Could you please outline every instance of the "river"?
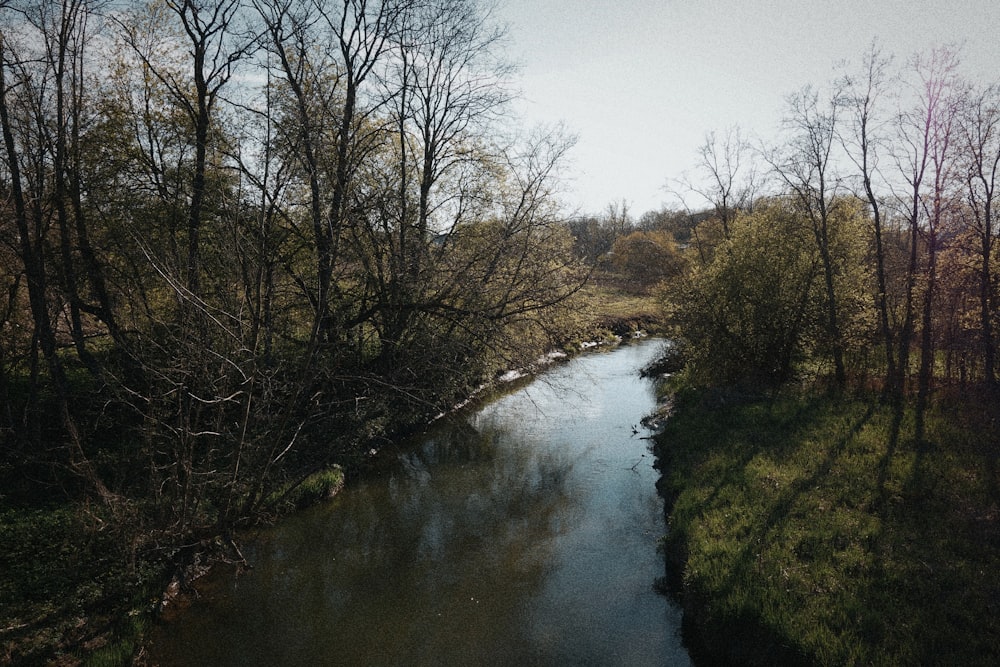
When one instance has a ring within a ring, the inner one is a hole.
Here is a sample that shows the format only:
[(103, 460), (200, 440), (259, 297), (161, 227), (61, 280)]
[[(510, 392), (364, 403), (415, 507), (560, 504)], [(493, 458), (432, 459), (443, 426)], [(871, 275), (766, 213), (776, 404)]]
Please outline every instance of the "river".
[(640, 419), (656, 407), (652, 383), (639, 377), (639, 369), (657, 354), (662, 342), (647, 340), (584, 355), (549, 369), (525, 386), (476, 409), (447, 417), (418, 439), (383, 455), (386, 460), (376, 472), (352, 483), (333, 501), (282, 520), (279, 525), (254, 536), (243, 548), (254, 569), (242, 576), (218, 575), (188, 611), (154, 629), (148, 647), (150, 663), (163, 665), (690, 665), (680, 638), (681, 611), (675, 602), (655, 592), (652, 583), (665, 572), (656, 542), (665, 530), (662, 501), (654, 490), (657, 474)]

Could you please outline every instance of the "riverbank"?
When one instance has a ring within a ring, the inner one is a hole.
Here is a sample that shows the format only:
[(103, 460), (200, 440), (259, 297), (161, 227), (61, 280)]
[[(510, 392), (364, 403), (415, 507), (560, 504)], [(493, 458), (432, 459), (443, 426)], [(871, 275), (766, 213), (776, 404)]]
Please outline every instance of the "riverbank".
[(664, 542), (669, 568), (679, 574), (671, 584), (685, 608), (685, 637), (695, 661), (710, 664), (894, 664), (996, 664), (1000, 657), (1000, 437), (996, 397), (965, 390), (942, 395), (928, 416), (926, 441), (914, 443), (911, 413), (898, 416), (888, 407), (868, 398), (836, 398), (807, 391), (754, 402), (700, 393), (682, 393), (656, 445), (670, 530)]
[[(14, 502), (0, 489), (0, 623), (0, 665), (130, 665), (141, 650), (142, 636), (164, 602), (163, 591), (184, 589), (185, 580), (201, 572), (207, 559), (238, 560), (241, 556), (235, 542), (210, 532), (188, 537), (183, 542), (164, 531), (146, 539), (147, 545), (136, 549), (136, 537), (127, 515), (120, 524), (114, 523), (98, 503), (72, 496), (72, 492), (53, 483), (49, 496), (31, 502)], [(587, 349), (589, 341), (610, 341), (656, 321), (653, 299), (626, 298), (600, 286), (587, 286), (565, 322), (556, 323), (569, 355)], [(329, 497), (345, 484), (344, 471), (357, 467), (357, 455), (343, 462), (333, 453), (314, 452), (316, 463), (310, 476), (287, 474), (288, 483), (277, 487), (264, 504), (268, 514), (248, 518), (246, 524), (266, 522)], [(387, 432), (372, 442), (357, 437), (362, 458), (388, 440)], [(136, 516), (142, 511), (140, 498), (124, 509)], [(101, 461), (109, 469), (129, 461)], [(14, 470), (0, 469), (4, 479), (15, 476)], [(407, 424), (399, 424), (393, 434), (406, 433)], [(381, 400), (376, 396), (368, 396), (369, 402)], [(420, 421), (408, 425), (419, 428)]]
[(254, 570), (236, 582), (224, 569), (198, 585), (204, 598), (176, 619), (154, 626), (146, 645), (150, 665), (240, 665), (573, 664), (685, 665), (685, 653), (680, 645), (680, 609), (650, 587), (663, 567), (656, 546), (664, 524), (647, 441), (632, 432), (632, 425), (656, 406), (650, 383), (635, 372), (661, 349), (660, 341), (645, 339), (572, 359), (441, 422), (407, 442), (384, 450), (375, 470), (351, 482), (333, 503), (292, 515), (240, 542)]
[[(143, 558), (130, 558), (125, 528), (104, 524), (93, 509), (82, 503), (67, 503), (38, 508), (0, 507), (0, 642), (0, 665), (130, 665), (141, 653), (141, 640), (156, 615), (185, 606), (192, 582), (207, 572), (212, 563), (243, 558), (236, 543), (219, 536), (198, 540), (190, 544), (171, 544), (158, 553), (146, 553)], [(334, 465), (276, 491), (271, 505), (277, 513), (288, 514), (333, 497), (345, 485), (344, 471)]]

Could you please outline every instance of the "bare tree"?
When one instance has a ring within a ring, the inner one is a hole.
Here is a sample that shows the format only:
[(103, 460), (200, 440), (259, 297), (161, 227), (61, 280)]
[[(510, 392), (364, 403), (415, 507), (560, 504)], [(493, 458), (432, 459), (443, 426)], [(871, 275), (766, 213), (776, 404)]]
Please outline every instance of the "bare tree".
[[(363, 232), (377, 245), (392, 244), (384, 271), (379, 274), (383, 333), (386, 351), (401, 340), (421, 299), (420, 290), (430, 265), (433, 239), (438, 233), (447, 233), (461, 215), (456, 216), (466, 203), (461, 185), (467, 174), (475, 173), (486, 143), (476, 138), (478, 133), (486, 135), (511, 96), (506, 84), (510, 69), (498, 50), (505, 33), (494, 24), (491, 14), (477, 0), (439, 1), (412, 4), (401, 18), (393, 78), (387, 81), (387, 97), (392, 101), (396, 139), (394, 164), (397, 196), (380, 221)], [(380, 242), (370, 236), (376, 228), (392, 232)]]
[(928, 400), (933, 370), (933, 313), (936, 278), (937, 233), (948, 204), (947, 188), (952, 186), (954, 124), (957, 112), (955, 93), (959, 84), (957, 77), (958, 56), (953, 48), (940, 47), (914, 58), (912, 68), (916, 77), (914, 105), (898, 115), (895, 162), (907, 189), (896, 196), (906, 215), (909, 232), (909, 257), (904, 298), (903, 321), (899, 339), (899, 373), (895, 389), (900, 394), (909, 365), (910, 351), (915, 329), (915, 293), (920, 265), (920, 247), (925, 248), (924, 279), (924, 299), (922, 312), (921, 359), (918, 382), (916, 438), (923, 438), (923, 414)]
[[(0, 31), (0, 128), (2, 132), (7, 183), (18, 240), (19, 259), (23, 267), (33, 325), (32, 357), (36, 356), (36, 345), (41, 348), (53, 392), (57, 400), (59, 416), (69, 443), (69, 453), (60, 464), (66, 465), (89, 485), (90, 489), (112, 507), (117, 499), (106, 486), (84, 449), (84, 436), (74, 415), (69, 379), (58, 349), (55, 320), (50, 310), (59, 301), (53, 293), (51, 267), (48, 256), (47, 239), (49, 230), (48, 209), (52, 204), (48, 191), (48, 172), (51, 162), (45, 118), (47, 92), (45, 71), (33, 77), (32, 60), (15, 51)], [(26, 410), (29, 414), (37, 412), (38, 405), (34, 405), (39, 377), (33, 359), (31, 379), (32, 391)], [(42, 59), (43, 71), (49, 63)], [(8, 77), (9, 71), (15, 77), (13, 82)]]
[[(333, 263), (333, 228), (328, 219), (324, 204), (325, 200), (321, 153), (331, 149), (325, 139), (336, 120), (335, 99), (341, 88), (336, 62), (323, 59), (324, 51), (316, 52), (321, 38), (313, 32), (319, 18), (312, 0), (301, 2), (293, 0), (256, 0), (254, 5), (262, 19), (265, 29), (264, 49), (276, 57), (279, 80), (283, 80), (291, 94), (294, 121), (276, 122), (283, 129), (284, 158), (299, 165), (308, 184), (309, 201), (308, 208), (317, 260), (317, 288), (314, 296), (307, 290), (315, 313), (313, 331), (314, 339), (325, 330)], [(269, 146), (278, 143), (269, 137)], [(268, 95), (274, 85), (269, 82)], [(269, 115), (273, 113), (273, 107), (266, 111)]]
[(833, 169), (833, 151), (836, 145), (838, 109), (834, 98), (827, 103), (821, 104), (818, 92), (808, 87), (789, 98), (790, 116), (784, 123), (792, 135), (787, 153), (769, 158), (777, 174), (789, 189), (797, 203), (808, 219), (821, 260), (825, 287), (826, 339), (834, 363), (835, 381), (842, 388), (846, 382), (842, 328), (835, 282), (836, 268), (831, 250), (832, 236), (832, 210), (837, 204), (837, 191), (841, 184)]
[[(335, 156), (323, 245), (329, 255), (331, 268), (335, 264), (349, 211), (351, 185), (356, 172), (371, 147), (373, 137), (365, 122), (380, 106), (373, 104), (363, 107), (363, 88), (377, 73), (377, 69), (389, 52), (399, 33), (403, 13), (411, 4), (406, 0), (345, 0), (339, 10), (317, 1), (316, 6), (339, 54), (339, 65), (342, 69), (342, 94), (340, 108), (336, 111), (339, 122), (336, 133)], [(333, 323), (328, 320), (329, 276), (321, 276), (320, 299), (315, 338), (321, 341), (329, 339)], [(373, 92), (369, 99), (377, 98)], [(328, 285), (324, 291), (323, 281)]]
[[(90, 241), (88, 226), (81, 201), (80, 166), (80, 129), (85, 101), (84, 61), (88, 38), (87, 30), (95, 8), (86, 0), (69, 0), (57, 4), (43, 2), (24, 6), (23, 15), (38, 37), (40, 49), (36, 63), (36, 80), (43, 83), (38, 84), (38, 130), (42, 133), (51, 164), (51, 192), (44, 198), (52, 208), (59, 234), (59, 257), (58, 273), (67, 299), (69, 328), (78, 356), (95, 376), (100, 374), (97, 361), (87, 347), (83, 319), (84, 311), (101, 319), (116, 338), (120, 336), (105, 284), (102, 270)], [(86, 303), (83, 294), (88, 278), (98, 304)]]
[(978, 240), (979, 246), (978, 292), (980, 307), (980, 334), (986, 383), (996, 385), (996, 345), (993, 332), (992, 320), (995, 307), (992, 262), (996, 236), (995, 206), (1000, 175), (1000, 86), (995, 84), (970, 95), (962, 109), (960, 136), (967, 204), (972, 215), (969, 225)]
[(603, 226), (609, 231), (612, 242), (629, 233), (634, 226), (629, 204), (624, 198), (622, 200), (609, 203), (605, 209), (602, 221)]
[(167, 89), (175, 102), (187, 115), (192, 125), (195, 153), (191, 179), (191, 190), (187, 218), (186, 291), (196, 298), (200, 291), (200, 238), (204, 205), (210, 127), (221, 90), (232, 78), (236, 64), (245, 58), (256, 40), (234, 35), (234, 25), (242, 6), (242, 0), (226, 0), (219, 2), (204, 0), (165, 0), (165, 6), (175, 15), (190, 45), (191, 79), (180, 77), (174, 70), (162, 66), (142, 44), (134, 26), (118, 20), (127, 41), (145, 66)]
[(944, 224), (955, 214), (954, 207), (957, 200), (956, 161), (955, 151), (960, 91), (956, 79), (957, 59), (949, 62), (955, 55), (950, 53), (942, 53), (933, 56), (944, 58), (940, 73), (944, 87), (931, 124), (930, 163), (932, 180), (930, 196), (923, 201), (926, 218), (925, 238), (927, 247), (926, 287), (923, 302), (921, 337), (921, 359), (918, 380), (917, 415), (917, 427), (918, 441), (922, 436), (922, 417), (928, 401), (934, 370), (934, 315), (938, 284), (937, 274), (940, 233)]
[(690, 213), (692, 208), (685, 202), (685, 193), (693, 193), (710, 207), (721, 226), (723, 238), (729, 238), (731, 224), (738, 212), (750, 212), (761, 185), (756, 160), (756, 151), (738, 126), (729, 126), (721, 137), (715, 130), (706, 134), (704, 142), (698, 149), (698, 162), (696, 168), (700, 179), (697, 183), (686, 176), (667, 188), (675, 193)]
[[(499, 114), (511, 96), (505, 82), (512, 68), (496, 52), (505, 34), (476, 0), (443, 1), (438, 0), (418, 9), (422, 35), (412, 45), (407, 76), (410, 89), (407, 112), (417, 143), (418, 194), (414, 249), (426, 242), (435, 206), (432, 200), (432, 189), (445, 174), (469, 156), (463, 145), (467, 137)], [(420, 250), (410, 252), (411, 277), (419, 272)], [(405, 144), (400, 148), (404, 155), (408, 148)]]
[(884, 107), (892, 78), (889, 68), (893, 59), (883, 55), (877, 44), (873, 43), (865, 55), (859, 75), (847, 75), (843, 80), (840, 101), (845, 110), (844, 128), (840, 133), (841, 141), (860, 178), (864, 197), (868, 202), (872, 218), (872, 235), (875, 250), (876, 304), (886, 360), (885, 390), (890, 392), (896, 373), (896, 353), (894, 345), (894, 332), (890, 323), (884, 228), (885, 223), (882, 199), (877, 192), (877, 179), (881, 178), (879, 170), (880, 152), (886, 142), (885, 127), (887, 120)]

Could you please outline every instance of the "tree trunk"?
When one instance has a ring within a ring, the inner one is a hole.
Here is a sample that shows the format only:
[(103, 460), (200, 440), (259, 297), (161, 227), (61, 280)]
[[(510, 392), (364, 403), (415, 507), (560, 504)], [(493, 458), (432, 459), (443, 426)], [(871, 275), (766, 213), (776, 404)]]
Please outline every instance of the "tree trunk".
[(0, 126), (7, 155), (11, 194), (14, 210), (15, 223), (20, 237), (20, 249), (28, 289), (30, 309), (34, 323), (35, 335), (47, 365), (54, 392), (58, 401), (60, 418), (70, 439), (69, 467), (85, 479), (104, 501), (110, 504), (112, 495), (100, 479), (83, 450), (81, 436), (70, 410), (69, 384), (62, 364), (58, 355), (55, 333), (48, 310), (47, 295), (47, 273), (43, 254), (40, 246), (35, 246), (29, 224), (19, 165), (19, 156), (10, 120), (6, 94), (7, 88), (3, 40), (0, 35)]
[(927, 285), (924, 298), (921, 327), (921, 358), (918, 379), (918, 390), (915, 410), (916, 414), (915, 435), (917, 442), (922, 442), (924, 433), (924, 418), (929, 399), (934, 363), (933, 326), (934, 300), (936, 289), (936, 233), (932, 225), (928, 238), (928, 252)]

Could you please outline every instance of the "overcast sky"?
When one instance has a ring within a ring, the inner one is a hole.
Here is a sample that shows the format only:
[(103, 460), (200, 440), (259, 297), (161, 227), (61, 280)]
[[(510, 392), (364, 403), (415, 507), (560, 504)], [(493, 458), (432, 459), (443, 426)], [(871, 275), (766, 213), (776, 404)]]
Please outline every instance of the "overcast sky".
[(1000, 2), (996, 0), (497, 0), (498, 19), (509, 23), (510, 56), (522, 65), (518, 81), (524, 97), (516, 106), (527, 124), (563, 122), (579, 138), (572, 157), (567, 203), (583, 212), (600, 213), (610, 202), (625, 200), (636, 217), (669, 201), (664, 184), (696, 164), (696, 151), (708, 132), (737, 124), (746, 132), (773, 137), (784, 109), (786, 96), (807, 84), (826, 85), (836, 74), (838, 61), (859, 61), (875, 37), (899, 62), (928, 47), (948, 43), (961, 44), (964, 73), (979, 82), (1000, 80)]

